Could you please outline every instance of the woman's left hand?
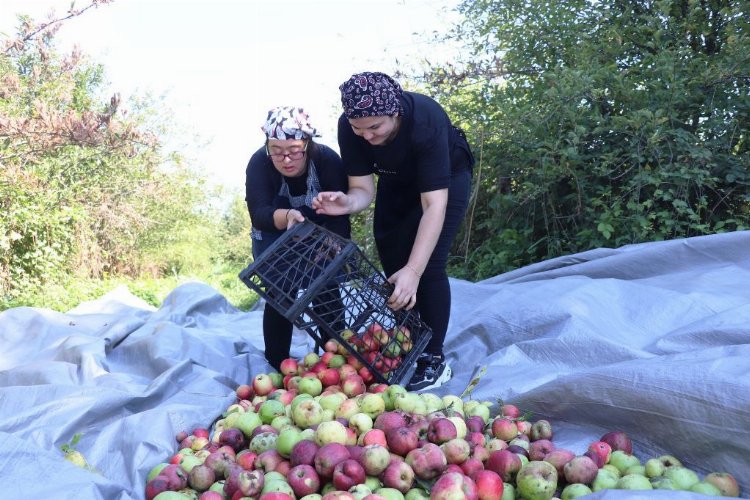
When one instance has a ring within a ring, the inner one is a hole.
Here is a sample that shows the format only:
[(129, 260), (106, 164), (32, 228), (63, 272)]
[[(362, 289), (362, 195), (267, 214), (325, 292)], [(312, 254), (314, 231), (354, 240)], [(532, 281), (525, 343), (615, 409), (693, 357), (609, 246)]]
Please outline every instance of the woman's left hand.
[(387, 280), (395, 286), (394, 291), (388, 301), (388, 306), (394, 310), (399, 310), (403, 308), (410, 310), (416, 305), (416, 294), (420, 278), (414, 269), (408, 267), (404, 267), (389, 277)]

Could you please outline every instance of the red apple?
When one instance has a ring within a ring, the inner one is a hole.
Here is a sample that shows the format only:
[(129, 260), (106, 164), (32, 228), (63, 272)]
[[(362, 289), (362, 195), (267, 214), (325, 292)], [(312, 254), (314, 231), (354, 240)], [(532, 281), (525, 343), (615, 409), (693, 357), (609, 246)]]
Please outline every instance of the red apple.
[(529, 460), (543, 460), (546, 455), (555, 449), (555, 447), (552, 441), (545, 439), (540, 439), (529, 444), (528, 455)]
[(504, 488), (504, 484), (501, 477), (495, 472), (487, 470), (480, 470), (469, 476), (476, 482), (477, 490), (478, 500), (495, 500), (499, 499), (503, 496)]
[(319, 492), (320, 487), (320, 478), (317, 472), (311, 465), (305, 464), (300, 464), (291, 468), (287, 476), (287, 481), (298, 498)]
[(477, 458), (471, 457), (459, 465), (461, 468), (464, 474), (471, 477), (477, 472), (484, 469), (484, 465), (483, 461)]
[(532, 442), (541, 439), (552, 440), (553, 434), (551, 423), (547, 420), (541, 419), (532, 424), (531, 430), (529, 436)]
[(609, 462), (612, 450), (610, 445), (603, 441), (597, 441), (592, 443), (588, 446), (587, 451), (592, 451), (598, 458), (597, 463), (600, 463), (599, 467), (600, 467)]
[(493, 437), (506, 441), (506, 442), (515, 438), (519, 433), (517, 425), (512, 419), (505, 417), (497, 417), (492, 421), (491, 428)]
[(328, 480), (332, 478), (335, 466), (339, 463), (350, 458), (350, 453), (344, 444), (337, 443), (328, 443), (323, 446), (316, 452), (314, 460), (314, 466), (316, 471), (322, 479)]
[(427, 443), (420, 447), (410, 450), (405, 457), (405, 462), (410, 465), (417, 477), (424, 480), (433, 479), (442, 473), (448, 464), (446, 456), (438, 445), (431, 443)]
[(380, 477), (384, 486), (388, 488), (393, 488), (398, 490), (402, 493), (406, 493), (412, 486), (414, 482), (415, 473), (409, 464), (402, 460), (392, 460), (383, 472)]
[(398, 428), (405, 427), (407, 423), (404, 413), (399, 411), (386, 411), (377, 416), (374, 421), (373, 428), (385, 431)]
[(247, 497), (254, 497), (260, 495), (261, 492), (264, 485), (264, 475), (262, 471), (258, 470), (254, 470), (250, 471), (243, 471), (238, 474), (237, 479), (237, 487), (242, 496)]
[(739, 497), (739, 487), (737, 481), (732, 474), (724, 472), (711, 472), (705, 476), (704, 481), (716, 487), (720, 490), (722, 496), (729, 497)]
[(350, 458), (338, 463), (334, 468), (333, 477), (332, 482), (336, 489), (346, 491), (358, 484), (363, 484), (366, 478), (366, 474), (364, 469), (360, 463)]
[(477, 486), (471, 478), (460, 473), (453, 472), (442, 475), (435, 483), (430, 492), (430, 500), (478, 500), (478, 495)]
[(576, 454), (570, 450), (562, 448), (557, 448), (546, 455), (543, 460), (553, 465), (557, 472), (558, 477), (564, 477), (564, 466), (576, 456)]
[(248, 384), (243, 384), (238, 386), (235, 392), (239, 400), (250, 400), (254, 395), (253, 388)]
[(628, 454), (632, 454), (632, 442), (631, 440), (624, 431), (612, 431), (603, 435), (600, 440), (610, 445), (612, 451), (621, 450)]
[(419, 438), (416, 432), (406, 427), (399, 428), (386, 430), (385, 433), (388, 449), (394, 453), (405, 457), (409, 452), (417, 447)]
[(357, 459), (363, 467), (367, 475), (372, 476), (378, 476), (386, 469), (390, 462), (390, 452), (386, 447), (379, 444), (372, 444), (361, 447), (361, 453)]
[(361, 440), (361, 445), (365, 446), (377, 444), (387, 448), (387, 442), (384, 431), (380, 429), (369, 429), (363, 436)]
[(338, 369), (334, 368), (326, 368), (318, 373), (318, 377), (324, 387), (327, 387), (339, 384), (340, 380), (340, 373)]
[(502, 478), (504, 482), (511, 483), (514, 479), (516, 475), (521, 468), (522, 464), (520, 457), (516, 454), (506, 449), (503, 450), (493, 451), (490, 455), (485, 466), (486, 469), (494, 471)]
[(364, 381), (362, 377), (358, 375), (352, 375), (347, 377), (341, 381), (341, 387), (343, 392), (350, 398), (357, 396), (366, 392), (366, 386)]
[(263, 396), (268, 394), (274, 390), (274, 385), (273, 381), (269, 375), (264, 373), (255, 375), (252, 381), (252, 386), (254, 391), (256, 395)]
[(439, 445), (444, 454), (448, 464), (461, 464), (469, 458), (471, 454), (471, 449), (469, 443), (464, 439), (456, 438)]
[(298, 442), (292, 448), (289, 459), (290, 463), (293, 467), (300, 464), (313, 465), (315, 456), (320, 447), (313, 441), (305, 439)]
[(513, 419), (517, 419), (521, 417), (521, 413), (518, 407), (512, 404), (503, 404), (500, 408), (500, 414), (507, 417)]
[(426, 433), (426, 437), (428, 441), (439, 445), (456, 438), (457, 436), (457, 430), (455, 424), (447, 418), (435, 418), (429, 421)]
[(595, 462), (590, 458), (586, 456), (577, 456), (563, 466), (565, 480), (570, 484), (574, 483), (591, 484), (597, 475), (599, 468)]

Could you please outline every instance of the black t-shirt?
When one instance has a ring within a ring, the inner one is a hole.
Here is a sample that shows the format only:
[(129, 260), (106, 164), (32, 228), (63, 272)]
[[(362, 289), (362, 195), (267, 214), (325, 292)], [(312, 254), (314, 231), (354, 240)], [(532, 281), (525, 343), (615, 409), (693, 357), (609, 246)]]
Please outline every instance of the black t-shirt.
[[(267, 157), (265, 146), (257, 150), (252, 156), (246, 169), (246, 201), (253, 227), (259, 231), (279, 232), (273, 221), (273, 211), (282, 208), (292, 208), (288, 199), (279, 195), (282, 185), (282, 174), (276, 170), (271, 159)], [(322, 191), (348, 191), (348, 180), (341, 159), (335, 151), (324, 145), (315, 143), (310, 153), (310, 159), (314, 164)], [(330, 216), (316, 214), (309, 205), (295, 207), (300, 210), (306, 218), (346, 238), (350, 238), (350, 222), (348, 216)], [(306, 195), (309, 169), (302, 176), (294, 178), (285, 177), (290, 193), (295, 196)]]
[(406, 215), (416, 211), (421, 213), (420, 193), (449, 188), (452, 173), (472, 168), (473, 157), (463, 134), (453, 125), (444, 109), (432, 98), (418, 93), (404, 92), (401, 100), (403, 111), (399, 132), (391, 142), (382, 146), (372, 146), (363, 138), (354, 133), (345, 115), (341, 115), (338, 122), (338, 140), (342, 158), (347, 174), (351, 176), (378, 175), (378, 182), (376, 206), (376, 222), (380, 228), (403, 221)]

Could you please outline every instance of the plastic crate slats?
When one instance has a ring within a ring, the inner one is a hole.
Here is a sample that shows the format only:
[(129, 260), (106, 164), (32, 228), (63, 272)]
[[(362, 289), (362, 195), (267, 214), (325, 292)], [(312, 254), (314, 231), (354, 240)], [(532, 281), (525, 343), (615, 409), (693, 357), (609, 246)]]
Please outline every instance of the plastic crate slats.
[[(306, 331), (319, 347), (323, 347), (324, 339), (333, 338), (366, 367), (377, 381), (390, 384), (400, 383), (430, 339), (432, 332), (413, 311), (394, 311), (386, 305), (394, 287), (354, 243), (306, 220), (285, 232), (254, 262), (240, 273), (240, 279), (299, 329)], [(376, 321), (385, 330), (377, 334), (368, 330)], [(404, 337), (396, 337), (396, 328), (406, 328), (410, 333)], [(351, 337), (341, 337), (346, 330), (353, 332)]]

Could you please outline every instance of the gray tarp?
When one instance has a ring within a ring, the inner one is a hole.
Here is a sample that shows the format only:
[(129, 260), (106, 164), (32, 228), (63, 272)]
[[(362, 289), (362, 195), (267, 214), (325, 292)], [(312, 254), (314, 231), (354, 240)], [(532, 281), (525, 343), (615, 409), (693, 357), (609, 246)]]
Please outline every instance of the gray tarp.
[[(476, 399), (504, 399), (553, 422), (556, 444), (583, 453), (587, 444), (608, 430), (623, 429), (635, 439), (635, 453), (643, 459), (669, 452), (700, 473), (727, 471), (738, 477), (744, 498), (750, 498), (750, 231), (592, 251), (547, 261), (476, 283), (452, 280), (453, 311), (445, 348), (456, 377), (437, 394), (460, 394), (480, 367), (488, 369), (471, 396)], [(63, 314), (40, 309), (18, 308), (0, 313), (0, 469), (4, 498), (73, 499), (142, 499), (146, 472), (176, 451), (174, 436), (179, 430), (209, 426), (234, 399), (234, 388), (258, 373), (271, 370), (262, 357), (261, 312), (239, 312), (212, 288), (197, 282), (176, 287), (157, 311), (121, 288)], [(78, 447), (101, 474), (88, 472), (64, 461), (58, 448), (78, 432), (83, 435)], [(312, 345), (304, 333), (296, 332), (293, 354), (301, 355)], [(635, 493), (610, 491), (591, 496), (602, 499), (638, 498)], [(653, 492), (647, 498), (700, 498), (691, 493)]]

